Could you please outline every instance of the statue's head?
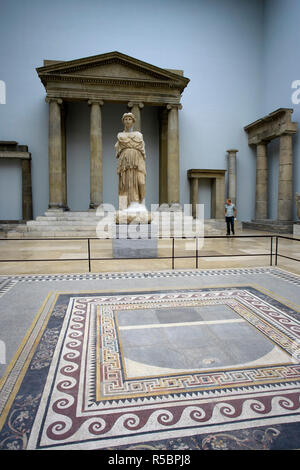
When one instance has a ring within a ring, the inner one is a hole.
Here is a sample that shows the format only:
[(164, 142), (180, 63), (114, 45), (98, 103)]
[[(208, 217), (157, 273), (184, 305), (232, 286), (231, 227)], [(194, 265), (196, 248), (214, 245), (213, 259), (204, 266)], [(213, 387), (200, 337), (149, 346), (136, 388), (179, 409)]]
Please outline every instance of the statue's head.
[(124, 113), (122, 117), (122, 121), (124, 125), (126, 121), (128, 124), (131, 120), (133, 125), (134, 122), (135, 124), (135, 117), (133, 113), (127, 112), (129, 113)]

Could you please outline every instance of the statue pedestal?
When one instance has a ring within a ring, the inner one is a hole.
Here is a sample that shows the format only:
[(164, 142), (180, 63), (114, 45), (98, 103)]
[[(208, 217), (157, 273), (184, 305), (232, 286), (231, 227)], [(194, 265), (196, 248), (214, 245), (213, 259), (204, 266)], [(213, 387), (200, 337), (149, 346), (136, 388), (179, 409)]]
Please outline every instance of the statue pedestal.
[(155, 224), (136, 224), (132, 223), (130, 224), (116, 224), (116, 237), (112, 239), (113, 251), (113, 258), (157, 258), (158, 226)]
[(129, 207), (120, 210), (116, 212), (116, 223), (119, 224), (124, 224), (124, 225), (133, 223), (138, 224), (149, 224), (151, 221), (151, 212), (149, 212), (144, 204), (140, 204), (136, 202), (132, 202)]

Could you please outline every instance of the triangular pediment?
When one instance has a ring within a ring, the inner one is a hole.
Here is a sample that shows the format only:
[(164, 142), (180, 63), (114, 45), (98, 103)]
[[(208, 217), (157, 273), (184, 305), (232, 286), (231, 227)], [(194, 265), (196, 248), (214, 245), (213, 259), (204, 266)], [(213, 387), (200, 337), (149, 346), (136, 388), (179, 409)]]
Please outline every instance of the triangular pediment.
[(54, 80), (63, 79), (70, 79), (83, 81), (88, 80), (103, 80), (143, 81), (154, 84), (158, 82), (161, 83), (171, 84), (183, 89), (187, 84), (190, 81), (177, 71), (172, 72), (170, 69), (163, 69), (118, 52), (108, 53), (70, 61), (46, 61), (46, 66), (36, 69), (43, 83), (50, 81), (52, 76)]
[(114, 62), (96, 65), (87, 67), (77, 71), (71, 72), (74, 74), (79, 76), (94, 77), (118, 78), (131, 79), (161, 79), (165, 80), (167, 78), (164, 76), (159, 76), (158, 74), (154, 77), (142, 69), (134, 67), (125, 63), (120, 61), (121, 62)]

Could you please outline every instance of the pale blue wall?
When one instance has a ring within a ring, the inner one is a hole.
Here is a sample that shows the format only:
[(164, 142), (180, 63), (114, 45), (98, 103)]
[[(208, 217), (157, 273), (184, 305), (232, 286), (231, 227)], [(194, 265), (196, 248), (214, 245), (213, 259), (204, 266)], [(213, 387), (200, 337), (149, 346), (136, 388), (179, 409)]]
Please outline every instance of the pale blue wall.
[[(300, 80), (300, 4), (299, 0), (266, 0), (265, 4), (264, 21), (264, 88), (264, 114), (267, 114), (281, 107), (293, 108), (294, 111), (292, 117), (293, 121), (298, 122), (299, 133), (293, 138), (294, 146), (294, 192), (300, 192), (300, 141), (299, 137), (300, 127), (300, 104), (294, 104), (292, 101), (292, 95), (296, 90), (291, 88), (291, 85), (294, 80)], [(268, 155), (270, 171), (269, 186), (269, 193), (270, 201), (269, 206), (270, 218), (277, 218), (278, 171), (279, 157), (279, 138), (268, 146)], [(294, 203), (294, 215), (296, 218), (296, 206)]]
[[(189, 168), (226, 169), (226, 149), (238, 148), (238, 207), (243, 221), (253, 216), (254, 201), (255, 159), (253, 152), (248, 146), (243, 126), (260, 117), (263, 110), (263, 0), (144, 0), (136, 1), (100, 0), (1, 0), (0, 25), (0, 79), (5, 81), (7, 88), (6, 105), (0, 104), (0, 140), (15, 140), (29, 147), (32, 157), (34, 216), (40, 215), (46, 210), (48, 202), (48, 105), (44, 102), (45, 92), (34, 68), (43, 65), (43, 59), (69, 60), (116, 50), (160, 67), (182, 69), (191, 81), (184, 93), (182, 100), (183, 108), (180, 112), (181, 203), (189, 203), (189, 188), (186, 172)], [(69, 202), (72, 209), (86, 209), (89, 201), (88, 156), (88, 109), (82, 105), (72, 105), (73, 113), (68, 122)], [(115, 167), (110, 160), (114, 155), (115, 134), (120, 128), (120, 107), (111, 105), (103, 107), (104, 148), (104, 202), (116, 202), (116, 186), (112, 187), (115, 176)], [(147, 203), (158, 202), (158, 135), (155, 111), (143, 109), (143, 131), (148, 153)], [(20, 191), (15, 188), (18, 176), (14, 176), (8, 189), (11, 219), (21, 217)], [(0, 173), (0, 188), (13, 170), (2, 166)], [(7, 218), (6, 202), (0, 197), (0, 219)]]

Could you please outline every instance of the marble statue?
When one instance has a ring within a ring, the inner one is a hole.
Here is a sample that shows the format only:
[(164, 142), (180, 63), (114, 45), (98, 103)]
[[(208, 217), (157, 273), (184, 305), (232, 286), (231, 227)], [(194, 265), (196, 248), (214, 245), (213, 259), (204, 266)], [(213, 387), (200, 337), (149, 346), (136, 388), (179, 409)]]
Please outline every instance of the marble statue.
[(119, 179), (119, 214), (123, 219), (127, 217), (129, 223), (135, 218), (144, 220), (148, 218), (148, 212), (145, 205), (146, 179), (146, 161), (145, 145), (143, 140), (143, 136), (140, 132), (131, 130), (135, 121), (135, 116), (131, 113), (126, 113), (122, 115), (122, 120), (124, 127), (124, 131), (117, 134), (117, 141), (115, 145), (116, 153), (116, 157), (118, 160), (117, 171)]

